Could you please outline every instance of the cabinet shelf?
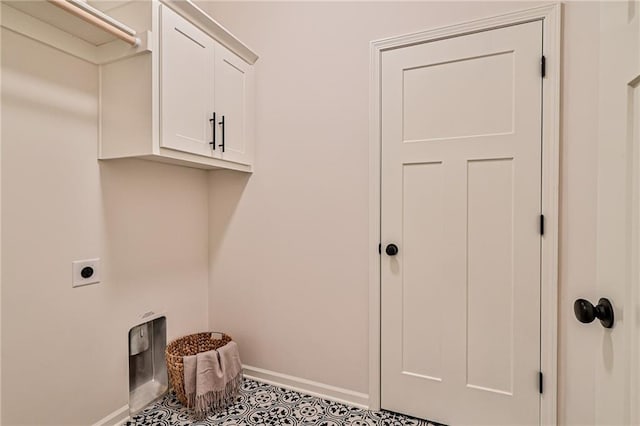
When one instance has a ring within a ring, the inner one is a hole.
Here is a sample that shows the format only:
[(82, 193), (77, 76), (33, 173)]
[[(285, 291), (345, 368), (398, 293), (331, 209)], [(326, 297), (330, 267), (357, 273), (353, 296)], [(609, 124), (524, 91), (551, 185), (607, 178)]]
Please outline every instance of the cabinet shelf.
[[(54, 5), (47, 1), (39, 0), (37, 1), (3, 1), (1, 5), (2, 9), (2, 27), (20, 34), (92, 63), (97, 64), (106, 63), (142, 53), (151, 51), (150, 36), (146, 30), (135, 35), (140, 42), (135, 46), (126, 43), (107, 31), (89, 23)], [(123, 24), (84, 2), (81, 9), (94, 16), (99, 16), (99, 21), (103, 21), (116, 28), (128, 28)]]

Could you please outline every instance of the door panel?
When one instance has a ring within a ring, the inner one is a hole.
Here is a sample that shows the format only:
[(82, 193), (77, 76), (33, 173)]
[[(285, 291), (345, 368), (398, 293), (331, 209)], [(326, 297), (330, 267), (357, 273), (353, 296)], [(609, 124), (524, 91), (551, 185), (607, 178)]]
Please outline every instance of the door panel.
[(209, 120), (214, 112), (214, 42), (210, 37), (166, 7), (162, 7), (161, 52), (161, 146), (167, 148), (208, 156), (213, 154), (210, 143), (212, 139), (212, 124)]
[[(224, 116), (224, 152), (220, 151), (221, 158), (230, 161), (246, 164), (251, 164), (253, 155), (248, 142), (252, 109), (251, 99), (249, 95), (252, 91), (253, 77), (253, 68), (222, 46), (218, 46), (216, 53), (216, 80), (215, 84), (217, 113), (220, 118)], [(222, 140), (222, 125), (219, 120), (218, 131), (220, 144)]]
[[(445, 138), (449, 139), (491, 134), (511, 133), (513, 128), (513, 51), (462, 59), (405, 70), (403, 87), (404, 111), (403, 129), (405, 142)], [(477, 84), (477, 73), (491, 68), (492, 73), (483, 77), (482, 84)], [(492, 108), (486, 108), (487, 99), (493, 99)], [(432, 99), (448, 99), (448, 102), (432, 102)], [(456, 81), (455, 92), (452, 92), (451, 81)]]
[[(444, 201), (445, 194), (444, 179), (444, 168), (442, 162), (417, 164), (405, 164), (403, 175), (403, 221), (406, 230), (412, 231), (403, 235), (403, 255), (406, 259), (404, 273), (402, 309), (403, 318), (402, 355), (402, 368), (405, 373), (438, 381), (442, 380), (442, 352), (432, 350), (443, 338), (442, 327), (424, 327), (425, 324), (438, 324), (446, 313), (440, 304), (434, 303), (426, 310), (424, 300), (440, 300), (443, 292), (438, 284), (444, 280), (445, 272), (438, 248), (446, 243), (444, 230), (441, 225), (445, 220)], [(426, 240), (434, 242), (426, 246), (422, 242)]]
[[(467, 327), (467, 386), (510, 395), (513, 391), (513, 313), (514, 308), (513, 269), (513, 221), (513, 158), (475, 161), (467, 162), (468, 185), (467, 190)], [(487, 248), (491, 241), (491, 249)]]
[(539, 424), (539, 398), (537, 377), (540, 366), (540, 238), (538, 225), (541, 208), (541, 81), (539, 66), (542, 49), (542, 22), (530, 23), (388, 51), (382, 54), (382, 244), (395, 243), (400, 247), (397, 256), (382, 255), (382, 408), (450, 424)]

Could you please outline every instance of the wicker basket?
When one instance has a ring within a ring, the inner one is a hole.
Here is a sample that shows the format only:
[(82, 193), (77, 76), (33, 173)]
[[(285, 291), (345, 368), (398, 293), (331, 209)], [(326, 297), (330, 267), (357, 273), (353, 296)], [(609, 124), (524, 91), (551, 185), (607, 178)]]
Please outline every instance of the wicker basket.
[[(184, 388), (184, 370), (183, 357), (192, 355), (220, 348), (232, 340), (231, 337), (223, 333), (215, 332), (203, 332), (185, 336), (171, 342), (167, 347), (165, 353), (167, 367), (171, 386), (175, 392), (177, 397), (183, 405), (188, 406)], [(218, 339), (213, 336), (220, 336)]]

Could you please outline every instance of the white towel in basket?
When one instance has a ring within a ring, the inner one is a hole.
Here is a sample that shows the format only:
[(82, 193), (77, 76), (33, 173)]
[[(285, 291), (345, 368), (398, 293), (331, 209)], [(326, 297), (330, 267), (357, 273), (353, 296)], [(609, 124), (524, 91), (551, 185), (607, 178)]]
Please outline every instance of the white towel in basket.
[(238, 348), (236, 343), (232, 341), (217, 350), (213, 350), (190, 356), (183, 357), (184, 369), (184, 384), (189, 408), (195, 408), (196, 414), (202, 415), (208, 412), (221, 409), (232, 403), (239, 390), (243, 380), (242, 369)]

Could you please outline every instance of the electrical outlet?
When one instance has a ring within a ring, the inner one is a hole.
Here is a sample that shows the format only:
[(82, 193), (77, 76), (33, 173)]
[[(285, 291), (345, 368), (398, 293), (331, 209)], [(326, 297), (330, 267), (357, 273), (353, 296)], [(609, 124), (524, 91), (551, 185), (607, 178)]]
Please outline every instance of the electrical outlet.
[(95, 259), (81, 260), (72, 262), (72, 287), (77, 287), (92, 284), (96, 284), (100, 282), (100, 258)]

